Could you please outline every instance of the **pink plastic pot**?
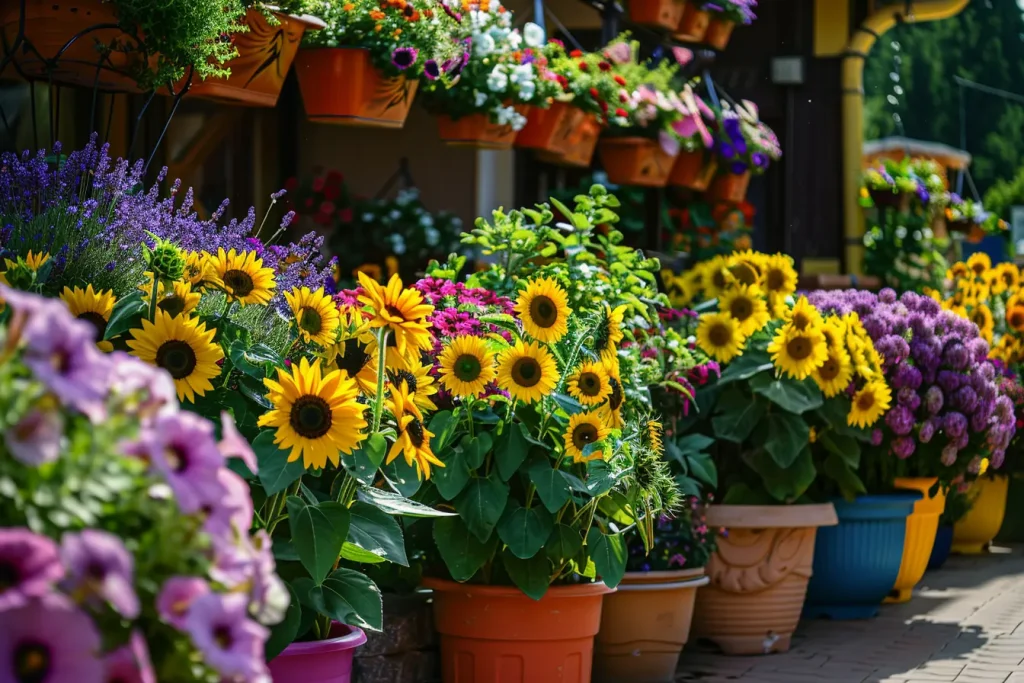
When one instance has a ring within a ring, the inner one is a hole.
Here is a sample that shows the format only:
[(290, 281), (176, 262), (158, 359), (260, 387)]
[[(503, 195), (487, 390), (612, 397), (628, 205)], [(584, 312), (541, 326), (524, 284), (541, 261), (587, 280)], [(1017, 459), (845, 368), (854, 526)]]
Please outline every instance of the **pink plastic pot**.
[(292, 643), (280, 654), (268, 663), (274, 683), (351, 683), (354, 651), (368, 640), (365, 633), (361, 629), (338, 623), (334, 623), (331, 634), (334, 638), (322, 641)]

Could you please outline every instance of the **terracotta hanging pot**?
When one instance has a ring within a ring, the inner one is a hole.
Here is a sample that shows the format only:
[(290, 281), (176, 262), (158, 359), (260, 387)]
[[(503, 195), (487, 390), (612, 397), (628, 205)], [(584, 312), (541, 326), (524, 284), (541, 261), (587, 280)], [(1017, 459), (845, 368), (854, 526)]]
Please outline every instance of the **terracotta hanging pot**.
[(563, 102), (554, 102), (548, 110), (532, 106), (527, 108), (527, 124), (518, 134), (514, 143), (518, 147), (561, 153), (566, 149), (572, 139), (573, 133), (583, 117), (583, 112), (579, 109)]
[(933, 496), (929, 496), (930, 490), (939, 482), (937, 478), (918, 477), (912, 478), (895, 478), (895, 488), (920, 491), (923, 497), (914, 504), (913, 512), (906, 519), (906, 532), (900, 569), (892, 591), (886, 602), (904, 603), (911, 599), (914, 586), (923, 578), (933, 551), (940, 518), (945, 508), (946, 495), (940, 487)]
[(437, 117), (440, 138), (450, 145), (499, 150), (511, 148), (517, 137), (518, 132), (508, 124), (500, 124), (492, 122), (489, 114), (481, 113), (454, 119), (446, 115), (441, 115)]
[(590, 166), (600, 137), (601, 125), (594, 114), (584, 114), (580, 112), (579, 124), (574, 128), (565, 132), (568, 137), (566, 145), (560, 151), (538, 151), (537, 158), (546, 163), (562, 166), (585, 168)]
[(318, 30), (325, 27), (325, 23), (319, 19), (308, 15), (295, 16), (273, 11), (279, 25), (271, 25), (262, 11), (256, 8), (249, 8), (244, 21), (250, 30), (234, 35), (235, 46), (240, 54), (224, 65), (232, 71), (227, 79), (210, 78), (203, 81), (195, 79), (189, 90), (189, 96), (196, 96), (225, 103), (264, 107), (276, 107), (284, 82), (298, 51), (301, 39), (307, 30)]
[(705, 10), (701, 9), (692, 3), (687, 3), (679, 23), (673, 36), (679, 40), (691, 42), (703, 42), (711, 20), (710, 14)]
[(646, 187), (665, 187), (677, 156), (666, 153), (657, 140), (639, 137), (612, 137), (603, 139), (599, 143), (602, 162), (610, 182), (617, 185), (626, 185)]
[(717, 50), (724, 50), (728, 44), (735, 27), (735, 22), (723, 19), (714, 19), (708, 24), (704, 38), (704, 42)]
[(706, 190), (715, 174), (718, 167), (717, 158), (703, 150), (699, 150), (691, 152), (681, 152), (675, 161), (668, 182), (670, 186), (687, 188), (698, 191)]
[(423, 586), (433, 589), (434, 621), (441, 638), (442, 680), (449, 683), (590, 683), (594, 637), (600, 627), (603, 596), (612, 591), (603, 584), (552, 586), (540, 600), (533, 600), (514, 587), (461, 584), (448, 580), (424, 579)]
[(402, 128), (416, 93), (419, 81), (402, 76), (392, 77), (382, 75), (373, 65), (368, 50), (353, 48), (318, 48), (299, 50), (296, 59), (296, 72), (307, 116), (310, 121), (360, 127), (387, 128)]
[(274, 683), (312, 683), (316, 682), (349, 683), (352, 681), (354, 651), (366, 642), (367, 636), (361, 629), (335, 622), (331, 630), (331, 638), (321, 641), (300, 642), (292, 643), (268, 664)]
[(745, 201), (750, 180), (750, 171), (739, 174), (729, 172), (723, 173), (715, 177), (708, 193), (708, 198), (712, 201), (716, 201), (737, 204)]
[(627, 573), (615, 592), (605, 596), (602, 611), (601, 627), (596, 640), (594, 660), (594, 683), (673, 683), (680, 654), (689, 637), (697, 589), (709, 582), (702, 568), (688, 570)]
[(691, 639), (701, 638), (712, 642), (728, 655), (752, 655), (787, 651), (800, 616), (812, 570), (817, 528), (835, 525), (838, 520), (832, 504), (762, 506), (715, 505), (708, 508), (707, 524), (712, 527), (725, 527), (728, 533), (717, 538), (717, 548), (706, 569), (711, 583), (698, 591)]
[[(876, 207), (881, 210), (892, 209), (902, 212), (908, 212), (911, 198), (909, 193), (894, 191), (890, 189), (876, 189), (868, 188), (869, 195)], [(953, 230), (951, 223), (948, 227)]]
[(686, 5), (685, 0), (629, 0), (628, 5), (630, 20), (637, 24), (671, 30), (675, 30), (682, 18)]
[[(132, 75), (144, 67), (144, 57), (137, 49), (138, 41), (117, 27), (116, 3), (97, 0), (72, 0), (68, 2), (56, 2), (52, 0), (25, 0), (24, 41), (14, 50), (13, 61), (22, 74), (31, 79), (51, 79), (55, 84), (79, 86), (107, 91), (137, 93), (141, 91)], [(18, 36), (21, 5), (19, 0), (1, 0), (0, 12), (5, 52), (14, 48)], [(97, 25), (113, 25), (112, 27), (87, 30)], [(50, 70), (48, 60), (56, 60)], [(106, 48), (101, 54), (97, 46)]]

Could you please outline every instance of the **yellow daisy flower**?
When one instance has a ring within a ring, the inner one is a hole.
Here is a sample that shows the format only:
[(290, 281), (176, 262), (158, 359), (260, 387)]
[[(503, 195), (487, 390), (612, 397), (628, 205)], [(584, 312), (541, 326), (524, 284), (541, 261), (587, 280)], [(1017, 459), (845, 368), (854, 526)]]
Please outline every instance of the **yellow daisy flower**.
[(588, 413), (582, 412), (574, 415), (570, 418), (569, 423), (563, 438), (564, 442), (565, 453), (572, 457), (574, 463), (580, 463), (604, 458), (604, 449), (598, 449), (588, 455), (584, 455), (584, 450), (588, 445), (597, 443), (607, 438), (611, 430), (602, 420), (598, 413)]
[(819, 326), (809, 326), (802, 329), (795, 327), (791, 323), (779, 329), (767, 349), (776, 367), (796, 380), (803, 380), (824, 364), (828, 354), (827, 344)]
[(603, 364), (599, 362), (587, 361), (582, 363), (568, 379), (567, 386), (569, 394), (575, 398), (584, 406), (595, 406), (605, 402), (608, 398), (612, 390), (610, 380)]
[(210, 257), (209, 263), (229, 301), (236, 301), (243, 307), (249, 304), (267, 304), (273, 296), (276, 285), (273, 269), (264, 267), (262, 259), (258, 258), (254, 252), (246, 252), (238, 253), (234, 248), (227, 252), (221, 247), (217, 254)]
[(111, 290), (96, 291), (90, 283), (85, 290), (77, 287), (73, 289), (65, 287), (60, 297), (68, 307), (72, 315), (91, 324), (95, 328), (97, 345), (102, 351), (113, 351), (113, 343), (104, 340), (105, 331), (117, 299)]
[(341, 318), (337, 307), (332, 297), (326, 294), (323, 287), (313, 292), (308, 287), (294, 288), (289, 292), (285, 292), (284, 296), (294, 316), (300, 336), (306, 343), (314, 343), (327, 348), (335, 342), (340, 326)]
[(891, 391), (884, 381), (879, 380), (869, 382), (855, 394), (852, 400), (850, 412), (847, 419), (848, 425), (863, 428), (873, 425), (889, 408), (891, 401)]
[(556, 343), (564, 337), (568, 330), (568, 319), (572, 312), (568, 305), (568, 294), (555, 280), (547, 278), (538, 278), (528, 282), (526, 289), (520, 292), (515, 308), (522, 322), (524, 331), (532, 338), (544, 343)]
[(446, 345), (439, 357), (440, 379), (443, 386), (454, 395), (461, 398), (472, 398), (481, 394), (489, 383), (495, 380), (496, 374), (494, 356), (489, 352), (483, 339), (472, 336), (457, 336)]
[(719, 299), (719, 308), (721, 312), (727, 313), (737, 321), (741, 334), (746, 337), (761, 329), (770, 319), (766, 302), (762, 297), (760, 289), (755, 285), (739, 285), (721, 295)]
[(742, 334), (739, 323), (727, 313), (708, 313), (701, 315), (696, 334), (698, 347), (721, 363), (726, 363), (742, 353), (746, 340), (746, 336)]
[(216, 330), (209, 329), (196, 318), (174, 317), (162, 310), (157, 310), (155, 323), (147, 319), (142, 319), (142, 328), (131, 330), (132, 339), (127, 342), (132, 354), (146, 362), (165, 369), (173, 378), (179, 400), (195, 401), (195, 395), (201, 396), (214, 389), (210, 380), (221, 375), (221, 368), (218, 364), (224, 357), (221, 347), (213, 341)]
[(554, 358), (548, 350), (537, 342), (526, 343), (519, 339), (515, 345), (506, 349), (498, 355), (497, 381), (500, 388), (509, 392), (513, 399), (529, 403), (539, 401), (553, 391), (559, 379), (559, 375)]

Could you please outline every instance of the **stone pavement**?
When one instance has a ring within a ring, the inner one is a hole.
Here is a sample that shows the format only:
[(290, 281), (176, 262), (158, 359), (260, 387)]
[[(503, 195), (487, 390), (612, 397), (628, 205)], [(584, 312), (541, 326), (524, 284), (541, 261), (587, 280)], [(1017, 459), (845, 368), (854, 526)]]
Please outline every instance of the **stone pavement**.
[(801, 622), (789, 653), (758, 657), (726, 657), (692, 642), (680, 660), (678, 683), (723, 683), (737, 681), (744, 683), (1024, 683), (1024, 547), (994, 548), (991, 555), (976, 557), (952, 557), (941, 570), (928, 572), (908, 604), (883, 606), (880, 616), (872, 620), (839, 622), (817, 620)]

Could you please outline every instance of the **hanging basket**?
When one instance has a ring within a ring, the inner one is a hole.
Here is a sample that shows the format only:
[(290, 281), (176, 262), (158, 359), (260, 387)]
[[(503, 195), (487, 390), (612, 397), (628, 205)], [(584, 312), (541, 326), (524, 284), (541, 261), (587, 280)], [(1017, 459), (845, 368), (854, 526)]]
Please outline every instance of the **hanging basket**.
[(716, 201), (737, 204), (745, 201), (750, 180), (750, 171), (741, 174), (725, 173), (718, 175), (713, 182), (708, 193), (708, 198), (712, 201)]
[(708, 24), (704, 38), (705, 42), (712, 47), (720, 51), (725, 49), (729, 42), (735, 26), (735, 22), (729, 20), (715, 19)]
[(580, 123), (584, 113), (579, 109), (563, 102), (554, 102), (548, 110), (533, 106), (527, 108), (527, 124), (519, 133), (515, 141), (517, 147), (560, 153), (565, 151), (569, 145), (575, 129)]
[(686, 5), (685, 0), (629, 0), (628, 5), (630, 20), (634, 23), (642, 25), (673, 30), (680, 24)]
[(309, 15), (295, 16), (273, 11), (279, 25), (271, 25), (262, 11), (251, 7), (246, 13), (245, 24), (250, 30), (236, 34), (235, 45), (239, 55), (224, 65), (232, 71), (227, 79), (212, 78), (202, 81), (194, 80), (188, 94), (225, 103), (262, 107), (275, 107), (286, 77), (296, 56), (301, 39), (307, 30), (318, 30), (326, 27), (323, 21)]
[(307, 117), (310, 121), (350, 126), (397, 129), (403, 127), (418, 87), (419, 80), (384, 76), (373, 66), (368, 50), (351, 48), (318, 48), (299, 50), (296, 59), (296, 71)]
[[(116, 4), (99, 0), (75, 0), (67, 3), (50, 0), (25, 0), (24, 40), (17, 45), (21, 7), (19, 0), (0, 0), (0, 12), (5, 54), (13, 50), (12, 61), (22, 75), (31, 79), (50, 79), (54, 84), (78, 86), (108, 91), (135, 93), (142, 92), (133, 75), (145, 69), (144, 56), (138, 49), (138, 41), (117, 27)], [(90, 29), (102, 25), (111, 27)], [(97, 46), (105, 48), (102, 53)]]
[(617, 185), (626, 185), (646, 187), (665, 187), (677, 156), (665, 152), (657, 141), (648, 138), (636, 137), (614, 138), (601, 139), (599, 146), (601, 154), (601, 159), (610, 182)]
[[(888, 189), (878, 189), (868, 188), (868, 192), (871, 200), (879, 210), (892, 209), (902, 212), (909, 212), (910, 197), (909, 193), (895, 191)], [(951, 225), (947, 225), (951, 229), (953, 229)]]
[(676, 39), (689, 42), (703, 42), (711, 20), (710, 14), (705, 10), (699, 8), (691, 3), (687, 3), (679, 23), (673, 36)]
[(601, 126), (595, 115), (580, 113), (579, 124), (568, 132), (568, 142), (563, 150), (547, 152), (543, 151), (537, 153), (537, 158), (543, 162), (561, 166), (580, 168), (588, 168), (591, 164), (601, 132)]
[(517, 132), (508, 124), (499, 124), (491, 121), (488, 113), (465, 116), (458, 119), (453, 119), (445, 114), (437, 117), (440, 138), (449, 145), (456, 146), (464, 146), (482, 149), (502, 150), (511, 148), (517, 137)]
[(670, 186), (687, 188), (698, 191), (703, 191), (707, 189), (718, 167), (717, 158), (703, 150), (689, 152), (681, 152), (675, 161), (668, 182)]

